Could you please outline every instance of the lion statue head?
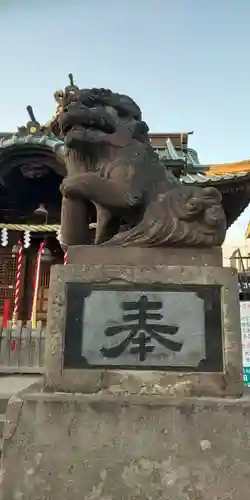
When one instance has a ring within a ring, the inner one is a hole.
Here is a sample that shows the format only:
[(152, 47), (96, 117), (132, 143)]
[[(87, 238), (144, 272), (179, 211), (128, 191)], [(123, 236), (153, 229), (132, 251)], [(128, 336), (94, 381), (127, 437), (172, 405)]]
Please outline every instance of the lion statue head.
[(110, 89), (97, 88), (80, 90), (73, 93), (65, 93), (62, 105), (62, 110), (58, 118), (59, 123), (66, 145), (70, 148), (81, 150), (92, 144), (107, 144), (117, 146), (126, 146), (133, 138), (148, 144), (148, 125), (142, 120), (141, 111), (137, 104), (129, 97), (125, 95), (112, 92)]

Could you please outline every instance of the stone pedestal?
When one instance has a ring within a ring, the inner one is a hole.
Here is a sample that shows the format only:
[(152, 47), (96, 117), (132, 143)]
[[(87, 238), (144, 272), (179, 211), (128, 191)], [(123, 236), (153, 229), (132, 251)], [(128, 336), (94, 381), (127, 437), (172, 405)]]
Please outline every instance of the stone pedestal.
[(155, 393), (174, 396), (240, 396), (242, 392), (240, 322), (236, 274), (233, 269), (221, 268), (221, 251), (217, 249), (208, 250), (186, 249), (113, 248), (112, 247), (73, 247), (69, 252), (69, 266), (54, 266), (51, 277), (47, 340), (46, 345), (45, 388), (51, 390), (90, 393), (106, 392), (112, 394), (121, 393), (148, 394)]
[(8, 423), (5, 428), (5, 436), (0, 499), (5, 500), (133, 500), (149, 499), (156, 500), (249, 500), (250, 453), (249, 449), (250, 433), (250, 403), (246, 400), (233, 400), (210, 398), (194, 398), (178, 399), (155, 396), (117, 397), (105, 395), (48, 394), (34, 391), (23, 395), (9, 404), (7, 415)]
[(223, 259), (222, 256), (222, 251), (220, 247), (208, 248), (175, 248), (171, 247), (163, 248), (162, 247), (150, 248), (137, 247), (93, 246), (75, 246), (69, 247), (68, 254), (68, 264), (95, 265), (122, 265), (146, 267), (157, 265), (172, 266), (190, 266), (213, 267), (222, 266)]
[(11, 400), (8, 406), (4, 431), (4, 446), (2, 462), (1, 499), (6, 500), (132, 500), (149, 498), (153, 500), (220, 500), (249, 500), (249, 473), (250, 405), (248, 400), (234, 398), (242, 394), (240, 321), (236, 274), (233, 269), (221, 268), (221, 253), (219, 249), (208, 251), (148, 249), (97, 248), (85, 247), (69, 249), (69, 266), (54, 266), (51, 277), (44, 384), (30, 389)]

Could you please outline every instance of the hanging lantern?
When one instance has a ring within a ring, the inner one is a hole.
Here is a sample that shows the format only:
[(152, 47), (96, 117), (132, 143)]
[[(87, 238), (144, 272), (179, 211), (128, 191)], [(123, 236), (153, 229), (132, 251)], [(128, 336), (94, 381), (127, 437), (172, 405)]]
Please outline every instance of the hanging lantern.
[(39, 216), (40, 215), (44, 216), (45, 220), (48, 216), (48, 212), (43, 203), (40, 203), (38, 207), (34, 210), (34, 214)]
[(13, 244), (12, 251), (12, 256), (13, 258), (18, 254), (19, 248), (17, 244), (15, 244), (14, 246)]
[(54, 257), (51, 251), (46, 247), (45, 246), (42, 250), (41, 255), (41, 260), (42, 262), (51, 263), (54, 259)]

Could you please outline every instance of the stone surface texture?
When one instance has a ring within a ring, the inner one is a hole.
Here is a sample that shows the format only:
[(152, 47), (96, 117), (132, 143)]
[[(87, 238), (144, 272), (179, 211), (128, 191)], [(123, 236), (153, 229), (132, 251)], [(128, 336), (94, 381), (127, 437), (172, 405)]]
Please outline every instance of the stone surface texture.
[(226, 236), (227, 220), (222, 205), (222, 196), (216, 189), (210, 186), (203, 187), (184, 184), (174, 174), (171, 168), (167, 168), (152, 148), (148, 133), (148, 127), (143, 119), (139, 106), (128, 96), (116, 93), (104, 88), (81, 89), (71, 88), (70, 92), (66, 90), (61, 97), (61, 107), (58, 117), (60, 132), (67, 148), (65, 163), (67, 174), (60, 187), (62, 195), (61, 222), (61, 241), (68, 246), (89, 243), (89, 223), (93, 218), (93, 204), (96, 209), (96, 218), (95, 245), (103, 244), (128, 247), (128, 246), (169, 247), (178, 245), (182, 247), (209, 247), (222, 244)]
[(161, 397), (121, 397), (67, 394), (50, 394), (29, 392), (21, 396), (17, 402), (15, 415), (7, 413), (7, 418), (14, 420), (12, 431), (5, 434), (1, 479), (1, 500), (178, 500), (249, 500), (250, 454), (249, 448), (250, 434), (250, 401), (209, 398), (168, 399)]
[[(230, 268), (203, 266), (185, 266), (151, 265), (155, 249), (144, 249), (147, 253), (148, 265), (129, 265), (126, 259), (122, 260), (123, 251), (120, 255), (120, 265), (105, 264), (53, 266), (51, 276), (48, 321), (45, 360), (45, 386), (50, 390), (87, 392), (89, 393), (103, 391), (131, 393), (128, 387), (128, 380), (137, 386), (136, 393), (164, 392), (170, 395), (182, 394), (193, 396), (197, 395), (238, 396), (242, 395), (240, 316), (237, 289), (237, 272)], [(93, 284), (104, 284), (111, 289), (120, 285), (132, 289), (133, 285), (167, 284), (190, 285), (194, 284), (209, 285), (220, 285), (222, 289), (222, 313), (224, 360), (224, 373), (176, 373), (156, 372), (152, 373), (142, 372), (124, 372), (120, 370), (68, 370), (63, 368), (63, 358), (66, 306), (66, 286), (69, 282)], [(107, 248), (103, 249), (107, 260)], [(116, 248), (117, 260), (120, 248)]]
[(198, 249), (196, 248), (157, 248), (151, 249), (143, 247), (125, 247), (115, 248), (111, 246), (109, 247), (84, 245), (80, 246), (69, 246), (67, 259), (68, 264), (94, 265), (105, 264), (121, 265), (148, 266), (150, 260), (150, 265), (187, 266), (209, 266), (211, 267), (222, 266), (222, 251), (221, 247), (203, 248)]
[[(177, 332), (172, 335), (166, 335), (160, 334), (163, 339), (169, 341), (175, 345), (179, 344), (179, 349), (175, 351), (167, 348), (151, 336), (150, 340), (146, 346), (152, 349), (152, 352), (146, 353), (143, 362), (143, 367), (152, 365), (161, 367), (165, 365), (172, 366), (187, 366), (196, 368), (201, 360), (206, 357), (205, 347), (204, 302), (194, 292), (178, 292), (150, 291), (143, 295), (141, 291), (111, 291), (95, 290), (85, 300), (83, 319), (83, 333), (82, 354), (90, 364), (103, 365), (135, 365), (140, 358), (139, 353), (132, 355), (131, 351), (139, 346), (132, 342), (120, 355), (111, 358), (102, 354), (103, 347), (107, 351), (119, 345), (131, 332), (129, 325), (138, 323), (131, 319), (125, 326), (124, 330), (116, 335), (109, 336), (105, 335), (105, 331), (114, 326), (124, 325), (124, 312), (121, 306), (122, 302), (138, 304), (141, 296), (152, 303), (161, 305), (156, 312), (161, 318), (154, 322), (154, 329), (158, 326), (175, 325)], [(133, 317), (139, 313), (137, 309), (132, 312)], [(138, 343), (138, 333), (134, 336)], [(150, 327), (151, 322), (144, 327)]]

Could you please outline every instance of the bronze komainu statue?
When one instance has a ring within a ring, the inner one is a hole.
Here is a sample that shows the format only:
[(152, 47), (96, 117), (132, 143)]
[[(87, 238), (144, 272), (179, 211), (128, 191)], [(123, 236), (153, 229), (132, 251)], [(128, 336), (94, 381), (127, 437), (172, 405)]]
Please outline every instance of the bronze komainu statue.
[(76, 87), (74, 92), (65, 92), (61, 111), (58, 120), (67, 147), (66, 160), (67, 176), (61, 185), (62, 199), (62, 243), (66, 245), (85, 244), (89, 242), (89, 223), (90, 205), (95, 205), (97, 216), (95, 244), (146, 246), (212, 246), (222, 244), (226, 231), (226, 219), (221, 203), (221, 195), (216, 189), (182, 185), (170, 170), (166, 169), (151, 146), (148, 135), (148, 128), (142, 118), (140, 109), (130, 97), (104, 89), (90, 89), (80, 90)]

